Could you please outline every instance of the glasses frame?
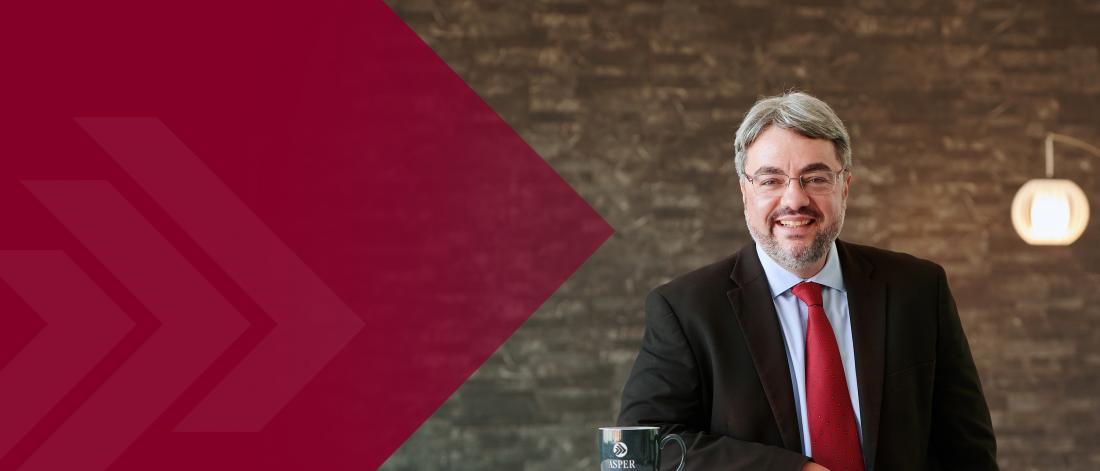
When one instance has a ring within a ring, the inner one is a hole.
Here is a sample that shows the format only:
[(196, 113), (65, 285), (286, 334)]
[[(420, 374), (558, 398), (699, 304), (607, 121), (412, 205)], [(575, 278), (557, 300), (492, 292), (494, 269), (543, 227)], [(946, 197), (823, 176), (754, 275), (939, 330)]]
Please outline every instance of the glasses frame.
[[(837, 171), (833, 171), (825, 172), (817, 170), (798, 175), (797, 178), (781, 173), (756, 174), (751, 176), (745, 175), (744, 177), (750, 184), (755, 194), (760, 191), (753, 180), (763, 176), (781, 176), (787, 179), (786, 183), (783, 187), (782, 191), (777, 192), (776, 196), (784, 193), (789, 187), (791, 181), (797, 180), (803, 192), (807, 194), (825, 195), (834, 193), (840, 181), (840, 175), (850, 170), (847, 166)], [(806, 189), (806, 183), (804, 179), (806, 175), (819, 172), (831, 174), (835, 175), (835, 180), (832, 188), (827, 193), (812, 193)]]

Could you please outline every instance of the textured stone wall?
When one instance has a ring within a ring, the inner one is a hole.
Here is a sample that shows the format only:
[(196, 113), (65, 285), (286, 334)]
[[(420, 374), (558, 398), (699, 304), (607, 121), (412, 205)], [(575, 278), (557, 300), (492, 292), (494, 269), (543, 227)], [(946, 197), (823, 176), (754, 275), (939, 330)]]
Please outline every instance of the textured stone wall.
[[(615, 420), (620, 391), (642, 337), (642, 300), (649, 289), (674, 276), (729, 254), (749, 241), (731, 162), (732, 135), (742, 115), (756, 98), (797, 87), (827, 100), (846, 122), (853, 137), (855, 168), (844, 239), (907, 252), (937, 261), (946, 267), (990, 402), (1004, 470), (1091, 470), (1100, 468), (1100, 210), (1095, 209), (1087, 234), (1072, 247), (1029, 247), (1015, 235), (1008, 215), (1012, 196), (1026, 180), (1043, 176), (1042, 141), (1045, 131), (1062, 132), (1100, 146), (1100, 2), (856, 1), (643, 1), (390, 0), (395, 11), (554, 168), (616, 228), (617, 233), (431, 417), (382, 468), (388, 470), (596, 470), (594, 428)], [(1100, 160), (1059, 146), (1056, 174), (1077, 181), (1100, 209)]]

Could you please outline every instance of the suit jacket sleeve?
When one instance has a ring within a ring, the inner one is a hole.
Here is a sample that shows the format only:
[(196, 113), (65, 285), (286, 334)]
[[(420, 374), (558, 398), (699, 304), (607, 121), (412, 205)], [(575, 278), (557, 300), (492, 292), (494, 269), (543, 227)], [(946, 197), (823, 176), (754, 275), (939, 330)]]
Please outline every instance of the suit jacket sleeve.
[[(661, 426), (661, 434), (676, 433), (683, 437), (688, 447), (684, 470), (730, 470), (798, 471), (810, 458), (783, 448), (747, 441), (708, 432), (710, 413), (704, 402), (705, 387), (692, 347), (687, 340), (678, 317), (669, 303), (657, 290), (647, 297), (645, 332), (641, 349), (630, 375), (624, 387), (619, 425), (648, 425)], [(662, 452), (662, 469), (674, 469), (679, 460), (680, 453), (677, 446), (670, 444)]]
[(997, 470), (996, 455), (996, 444), (989, 411), (967, 340), (964, 334), (955, 303), (947, 284), (945, 272), (940, 267), (938, 276), (939, 294), (939, 312), (933, 399), (932, 424), (930, 443), (932, 455), (939, 461), (939, 466), (944, 469)]

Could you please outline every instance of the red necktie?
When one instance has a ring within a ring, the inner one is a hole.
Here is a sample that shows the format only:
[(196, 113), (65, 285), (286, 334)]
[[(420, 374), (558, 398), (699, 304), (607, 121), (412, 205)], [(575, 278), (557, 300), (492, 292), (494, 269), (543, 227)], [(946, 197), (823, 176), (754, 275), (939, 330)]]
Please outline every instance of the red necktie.
[(802, 282), (792, 288), (792, 293), (808, 306), (808, 320), (805, 367), (807, 411), (813, 460), (832, 471), (863, 471), (864, 467), (854, 414), (836, 339), (823, 307), (821, 285), (813, 282)]

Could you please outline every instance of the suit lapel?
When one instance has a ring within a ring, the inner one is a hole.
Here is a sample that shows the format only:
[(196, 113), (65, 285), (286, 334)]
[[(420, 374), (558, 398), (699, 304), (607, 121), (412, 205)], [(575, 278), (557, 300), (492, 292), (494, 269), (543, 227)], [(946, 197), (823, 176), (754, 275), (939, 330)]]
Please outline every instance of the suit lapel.
[(871, 471), (875, 461), (879, 430), (885, 362), (886, 314), (887, 285), (871, 277), (874, 268), (869, 261), (859, 256), (858, 249), (838, 240), (837, 245), (847, 292), (856, 364), (863, 438), (863, 452), (866, 470)]
[(738, 254), (731, 277), (737, 286), (726, 293), (743, 332), (755, 367), (776, 421), (782, 441), (787, 449), (801, 451), (802, 447), (795, 406), (790, 371), (780, 326), (767, 282), (754, 245), (750, 244)]

